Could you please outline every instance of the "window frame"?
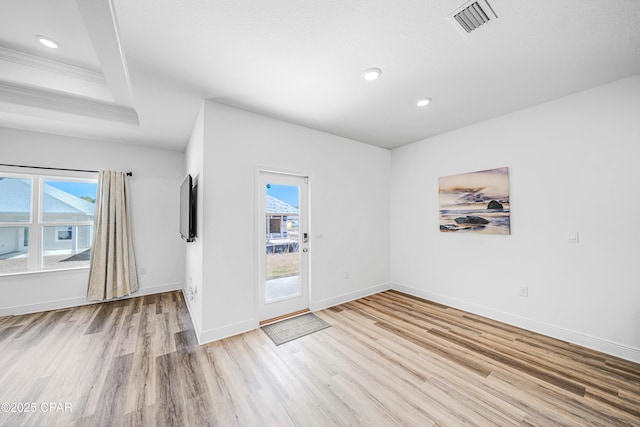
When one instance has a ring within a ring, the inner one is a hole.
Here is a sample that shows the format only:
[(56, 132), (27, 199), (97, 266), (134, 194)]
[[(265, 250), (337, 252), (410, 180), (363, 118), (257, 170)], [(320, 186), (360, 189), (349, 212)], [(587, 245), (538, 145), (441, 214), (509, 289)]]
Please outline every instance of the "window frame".
[[(45, 181), (82, 182), (97, 184), (97, 173), (61, 171), (49, 171), (45, 174), (34, 172), (17, 172), (0, 168), (0, 176), (7, 178), (24, 179), (31, 179), (31, 209), (28, 222), (0, 222), (0, 227), (26, 227), (29, 239), (27, 248), (28, 260), (26, 269), (19, 269), (7, 271), (0, 271), (0, 277), (22, 274), (65, 271), (66, 270), (80, 270), (89, 268), (89, 264), (80, 266), (64, 267), (46, 267), (44, 261), (44, 233), (45, 227), (56, 227), (54, 240), (58, 241), (58, 228), (69, 227), (88, 226), (93, 226), (95, 221), (44, 221), (44, 195)], [(69, 240), (59, 240), (64, 243)]]

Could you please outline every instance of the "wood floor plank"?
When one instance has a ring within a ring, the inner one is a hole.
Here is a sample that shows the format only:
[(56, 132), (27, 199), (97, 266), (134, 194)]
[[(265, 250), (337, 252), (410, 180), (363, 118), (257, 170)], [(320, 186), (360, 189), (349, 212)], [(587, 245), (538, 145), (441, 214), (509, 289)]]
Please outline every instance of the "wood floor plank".
[(102, 391), (98, 400), (96, 409), (93, 415), (94, 425), (99, 423), (103, 420), (114, 420), (122, 417), (125, 413), (127, 390), (133, 359), (133, 353), (117, 356), (114, 358), (108, 371)]
[(156, 392), (158, 404), (156, 406), (156, 422), (165, 425), (175, 426), (182, 425), (187, 425), (187, 420), (185, 412), (186, 407), (183, 403), (184, 401), (182, 393), (177, 363), (177, 354), (172, 353), (160, 355), (156, 357)]
[(12, 325), (14, 326), (9, 326), (2, 328), (0, 328), (0, 344), (5, 340), (11, 338), (11, 336), (15, 334), (20, 330), (22, 329), (22, 326), (18, 325)]
[(640, 426), (640, 365), (396, 291), (386, 291), (315, 313), (332, 327), (276, 347), (260, 329), (205, 345), (198, 345), (182, 292), (171, 292), (61, 310), (0, 318), (0, 402), (71, 405), (72, 411), (0, 412), (0, 425), (197, 426), (372, 426), (593, 426), (597, 427)]

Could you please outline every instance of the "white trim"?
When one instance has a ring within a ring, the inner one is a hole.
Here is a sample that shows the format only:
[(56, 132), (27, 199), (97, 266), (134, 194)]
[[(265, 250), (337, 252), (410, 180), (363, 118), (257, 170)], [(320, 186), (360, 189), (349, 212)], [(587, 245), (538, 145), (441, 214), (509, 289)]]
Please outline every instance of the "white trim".
[[(198, 329), (196, 326), (196, 334), (200, 345), (216, 341), (258, 329), (259, 325), (257, 318), (253, 318), (214, 329), (208, 330), (198, 334)], [(390, 289), (390, 283), (384, 283), (372, 287), (366, 288), (362, 290), (320, 301), (316, 303), (310, 301), (310, 311), (315, 312), (330, 307), (341, 304), (384, 291)]]
[[(0, 317), (27, 314), (46, 311), (68, 308), (104, 302), (98, 301), (87, 300), (86, 296), (78, 297), (56, 300), (41, 302), (40, 303), (0, 308)], [(112, 301), (133, 298), (148, 295), (178, 290), (182, 289), (181, 283), (168, 284), (156, 286), (141, 288), (138, 292), (121, 298), (109, 300)]]
[(205, 331), (198, 335), (197, 334), (199, 344), (201, 345), (233, 336), (237, 335), (257, 329), (259, 326), (259, 322), (255, 319), (250, 319), (243, 321), (225, 326)]
[[(0, 280), (5, 277), (28, 274), (65, 270), (73, 270), (77, 267), (48, 268), (43, 264), (44, 250), (44, 243), (43, 238), (45, 228), (55, 228), (54, 234), (56, 242), (60, 242), (58, 232), (60, 227), (76, 227), (77, 236), (77, 227), (93, 227), (93, 221), (70, 221), (44, 222), (44, 211), (45, 185), (47, 181), (70, 182), (77, 182), (91, 184), (97, 184), (97, 180), (93, 178), (84, 178), (57, 176), (53, 179), (46, 175), (42, 175), (38, 173), (29, 173), (25, 171), (20, 173), (4, 173), (4, 167), (0, 167), (0, 176), (16, 179), (29, 180), (31, 184), (31, 202), (30, 221), (19, 223), (1, 223), (0, 227), (28, 228), (29, 238), (27, 250), (27, 269), (0, 271)], [(88, 265), (79, 267), (81, 269), (89, 268)], [(73, 240), (71, 246), (73, 250), (74, 245)], [(91, 239), (91, 228), (89, 234)], [(35, 170), (30, 168), (27, 170)]]
[(12, 62), (16, 64), (38, 69), (45, 71), (59, 74), (65, 76), (83, 80), (100, 85), (107, 86), (106, 79), (102, 72), (79, 67), (52, 60), (11, 49), (0, 46), (0, 61)]
[(390, 284), (392, 289), (411, 295), (459, 309), (531, 331), (618, 357), (640, 364), (640, 349), (631, 347), (585, 334), (542, 322), (508, 313), (488, 307), (469, 302), (398, 284)]
[(134, 109), (86, 97), (71, 94), (66, 92), (10, 82), (0, 80), (0, 99), (4, 102), (8, 102), (34, 108), (92, 118), (117, 122), (139, 126), (138, 114)]
[[(254, 258), (253, 263), (255, 284), (258, 288), (254, 293), (254, 317), (258, 319), (276, 317), (271, 313), (265, 313), (264, 306), (261, 302), (261, 296), (264, 292), (265, 277), (262, 268), (265, 264), (264, 242), (262, 232), (264, 225), (264, 208), (259, 204), (264, 203), (264, 192), (262, 176), (266, 174), (279, 175), (285, 180), (289, 178), (294, 179), (304, 179), (304, 183), (300, 193), (300, 204), (298, 216), (300, 233), (305, 232), (311, 235), (312, 226), (311, 211), (311, 194), (308, 174), (304, 172), (283, 168), (272, 167), (259, 164), (254, 164), (254, 190), (253, 197), (255, 218), (254, 223)], [(301, 257), (301, 272), (306, 276), (302, 280), (301, 288), (303, 295), (306, 290), (306, 301), (305, 307), (298, 306), (293, 311), (309, 308), (311, 303), (312, 289), (312, 255), (307, 255), (306, 265), (302, 264), (306, 262)], [(301, 241), (300, 250), (304, 247), (313, 249), (311, 242), (305, 243)], [(306, 289), (304, 287), (306, 280)]]
[(89, 264), (84, 266), (63, 268), (54, 268), (44, 269), (46, 268), (31, 270), (18, 270), (7, 272), (0, 274), (0, 282), (5, 279), (10, 279), (22, 276), (29, 276), (43, 274), (47, 274), (61, 272), (70, 272), (86, 270), (87, 271), (90, 269)]
[(194, 314), (191, 305), (191, 300), (188, 299), (186, 289), (185, 291), (184, 285), (181, 285), (181, 289), (185, 303), (187, 307), (189, 314), (190, 320), (194, 328), (197, 340), (199, 344), (203, 344), (203, 341), (201, 339), (201, 332), (202, 328), (198, 320), (199, 320)]
[(261, 172), (263, 172), (281, 175), (290, 176), (300, 177), (309, 179), (310, 174), (299, 170), (284, 168), (280, 168), (259, 164), (255, 164), (255, 171), (258, 175)]
[(371, 287), (362, 289), (357, 291), (315, 302), (311, 302), (310, 309), (313, 312), (342, 304), (375, 294), (381, 292), (391, 289), (391, 283), (383, 283)]
[(77, 0), (76, 3), (97, 57), (114, 100), (119, 104), (130, 107), (134, 105), (133, 100), (133, 94), (128, 67), (124, 51), (120, 39), (117, 15), (114, 0), (93, 1), (89, 0)]

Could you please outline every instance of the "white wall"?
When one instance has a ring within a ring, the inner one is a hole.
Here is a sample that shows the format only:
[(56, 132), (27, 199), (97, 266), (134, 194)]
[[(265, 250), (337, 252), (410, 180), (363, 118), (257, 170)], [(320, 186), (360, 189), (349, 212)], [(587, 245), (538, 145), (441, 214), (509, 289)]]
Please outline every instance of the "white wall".
[[(140, 276), (141, 294), (193, 286), (197, 295), (188, 304), (201, 341), (209, 341), (257, 327), (256, 292), (255, 165), (305, 173), (311, 177), (311, 309), (320, 309), (388, 288), (390, 278), (395, 288), (640, 362), (640, 286), (635, 267), (640, 249), (640, 233), (634, 222), (640, 207), (637, 191), (640, 171), (636, 164), (640, 134), (640, 75), (419, 142), (392, 152), (215, 103), (204, 102), (185, 154), (139, 147), (0, 128), (1, 162), (73, 168), (133, 170), (132, 187), (137, 263), (148, 272)], [(511, 191), (512, 236), (439, 233), (437, 177), (503, 166), (509, 166)], [(87, 270), (79, 270), (0, 277), (0, 316), (85, 303)], [(178, 236), (179, 186), (187, 172), (199, 182), (198, 241), (186, 245)], [(580, 244), (567, 244), (567, 232), (580, 232)], [(529, 298), (518, 297), (519, 286), (529, 286)]]
[[(640, 212), (638, 185), (640, 181), (640, 79), (639, 75), (406, 146), (392, 151), (391, 203), (391, 280), (398, 289), (640, 362), (640, 275), (636, 269), (640, 253), (640, 231), (636, 219)], [(438, 177), (504, 166), (509, 166), (512, 234), (508, 236), (440, 233), (438, 225)], [(579, 244), (567, 243), (567, 232), (579, 232)], [(528, 286), (529, 298), (518, 296), (519, 286)]]
[[(112, 143), (0, 128), (0, 163), (93, 170), (106, 169), (133, 171), (133, 176), (130, 181), (134, 243), (138, 269), (145, 268), (147, 274), (139, 275), (140, 289), (137, 295), (180, 289), (184, 274), (184, 250), (178, 233), (179, 209), (179, 187), (184, 175), (184, 155), (180, 153)], [(71, 306), (85, 303), (88, 269), (25, 274), (0, 277), (0, 316)]]
[[(206, 237), (203, 254), (202, 329), (201, 341), (209, 341), (257, 327), (257, 249), (255, 175), (257, 165), (280, 170), (301, 172), (310, 176), (311, 256), (311, 294), (310, 305), (313, 310), (350, 300), (388, 288), (389, 270), (389, 188), (390, 152), (385, 150), (212, 102), (204, 102), (204, 179), (200, 180), (204, 205), (203, 233)], [(321, 233), (323, 238), (314, 238)]]

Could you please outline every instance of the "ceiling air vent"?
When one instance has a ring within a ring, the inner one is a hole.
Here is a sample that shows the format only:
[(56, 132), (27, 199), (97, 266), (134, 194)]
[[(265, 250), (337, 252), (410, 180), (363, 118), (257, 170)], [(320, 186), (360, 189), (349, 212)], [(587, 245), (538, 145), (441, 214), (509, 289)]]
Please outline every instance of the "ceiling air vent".
[(450, 18), (462, 28), (465, 33), (470, 33), (491, 20), (497, 18), (497, 16), (487, 0), (480, 0), (466, 3), (451, 14)]

